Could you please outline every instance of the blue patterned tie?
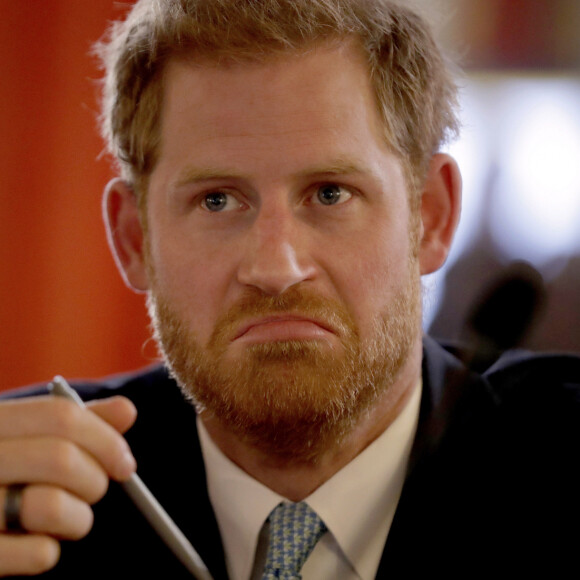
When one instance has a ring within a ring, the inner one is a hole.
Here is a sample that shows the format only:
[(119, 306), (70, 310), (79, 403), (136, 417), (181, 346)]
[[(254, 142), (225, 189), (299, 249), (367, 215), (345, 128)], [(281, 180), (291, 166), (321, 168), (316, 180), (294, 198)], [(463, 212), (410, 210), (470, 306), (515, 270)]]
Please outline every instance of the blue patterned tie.
[(269, 544), (265, 568), (262, 580), (301, 580), (299, 572), (317, 542), (327, 529), (325, 525), (315, 512), (304, 502), (298, 503), (281, 503), (272, 511), (268, 519), (269, 523)]

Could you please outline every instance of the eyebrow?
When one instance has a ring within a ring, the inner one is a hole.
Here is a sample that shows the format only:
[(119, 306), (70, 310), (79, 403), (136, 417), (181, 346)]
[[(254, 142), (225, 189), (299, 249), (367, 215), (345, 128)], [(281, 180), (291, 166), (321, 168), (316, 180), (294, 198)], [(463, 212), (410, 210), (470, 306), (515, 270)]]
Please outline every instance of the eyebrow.
[(226, 168), (219, 168), (207, 167), (203, 168), (191, 167), (180, 173), (175, 183), (176, 187), (187, 185), (193, 183), (208, 181), (213, 181), (223, 179), (237, 179), (241, 180), (247, 177), (235, 170), (230, 170)]
[[(236, 169), (220, 168), (208, 166), (209, 167), (190, 167), (185, 169), (179, 176), (175, 183), (175, 187), (179, 187), (194, 183), (231, 179), (243, 181), (250, 179), (248, 175), (240, 172)], [(305, 179), (309, 177), (321, 175), (357, 175), (370, 173), (370, 170), (364, 166), (341, 158), (338, 158), (328, 163), (306, 167), (292, 175), (294, 178)]]
[(316, 175), (355, 175), (365, 173), (369, 173), (369, 169), (364, 166), (340, 158), (330, 162), (329, 164), (318, 165), (312, 166), (298, 172), (297, 177), (306, 177)]

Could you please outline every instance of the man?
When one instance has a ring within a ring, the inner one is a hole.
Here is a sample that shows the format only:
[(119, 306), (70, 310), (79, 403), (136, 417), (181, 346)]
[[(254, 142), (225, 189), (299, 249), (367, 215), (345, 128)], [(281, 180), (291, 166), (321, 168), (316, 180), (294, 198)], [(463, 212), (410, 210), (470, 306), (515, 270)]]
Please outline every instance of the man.
[(156, 575), (173, 579), (188, 576), (114, 484), (107, 490), (109, 479), (127, 480), (138, 462), (140, 475), (203, 557), (214, 578), (286, 577), (280, 569), (271, 569), (270, 538), (276, 536), (274, 510), (280, 503), (307, 509), (309, 522), (320, 520), (315, 544), (300, 571), (304, 578), (389, 578), (438, 571), (464, 576), (467, 568), (526, 567), (527, 551), (568, 562), (567, 534), (552, 527), (572, 522), (578, 507), (571, 458), (577, 447), (578, 360), (570, 358), (527, 360), (507, 365), (485, 379), (468, 373), (451, 355), (420, 334), (420, 275), (439, 269), (447, 256), (460, 211), (460, 176), (454, 160), (438, 152), (445, 138), (456, 131), (454, 86), (444, 62), (423, 21), (405, 7), (387, 1), (269, 0), (141, 0), (100, 49), (107, 68), (103, 118), (105, 133), (122, 175), (107, 187), (104, 207), (110, 242), (122, 274), (132, 289), (146, 293), (155, 333), (166, 365), (181, 391), (162, 367), (95, 385), (76, 385), (85, 398), (96, 399), (87, 411), (48, 397), (9, 401), (0, 406), (0, 500), (10, 497), (0, 530), (17, 522), (19, 531), (0, 534), (0, 574), (42, 574), (55, 578)]

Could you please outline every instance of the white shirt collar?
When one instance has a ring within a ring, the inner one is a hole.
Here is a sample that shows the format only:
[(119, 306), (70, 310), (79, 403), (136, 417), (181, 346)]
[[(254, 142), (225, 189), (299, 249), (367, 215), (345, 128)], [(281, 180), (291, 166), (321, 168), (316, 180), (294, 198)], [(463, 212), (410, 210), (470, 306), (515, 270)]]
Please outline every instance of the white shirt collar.
[[(420, 384), (399, 415), (389, 428), (360, 454), (305, 500), (324, 521), (341, 552), (355, 572), (354, 578), (372, 580), (375, 576), (401, 491), (418, 420), (421, 395)], [(212, 441), (203, 424), (198, 417), (198, 429), (206, 468), (209, 496), (216, 515), (225, 550), (228, 572), (232, 580), (248, 580), (252, 572), (260, 531), (269, 514), (284, 498), (251, 477), (227, 458)], [(319, 571), (324, 569), (324, 562), (317, 562), (317, 547), (304, 566), (304, 578), (308, 578), (308, 568)]]
[(226, 457), (212, 440), (199, 417), (197, 423), (202, 451), (206, 468), (208, 491), (218, 524), (224, 547), (229, 577), (233, 580), (248, 579), (252, 570), (260, 530), (271, 512), (284, 498), (251, 477)]

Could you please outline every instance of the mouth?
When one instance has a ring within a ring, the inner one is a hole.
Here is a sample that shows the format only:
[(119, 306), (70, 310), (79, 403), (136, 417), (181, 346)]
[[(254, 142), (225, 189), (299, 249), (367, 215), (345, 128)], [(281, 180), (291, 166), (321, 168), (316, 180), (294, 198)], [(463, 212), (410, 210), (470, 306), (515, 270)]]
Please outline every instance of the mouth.
[(281, 341), (327, 340), (337, 334), (328, 324), (323, 321), (303, 316), (283, 313), (282, 314), (252, 319), (246, 322), (240, 327), (232, 341), (247, 343), (259, 343)]

